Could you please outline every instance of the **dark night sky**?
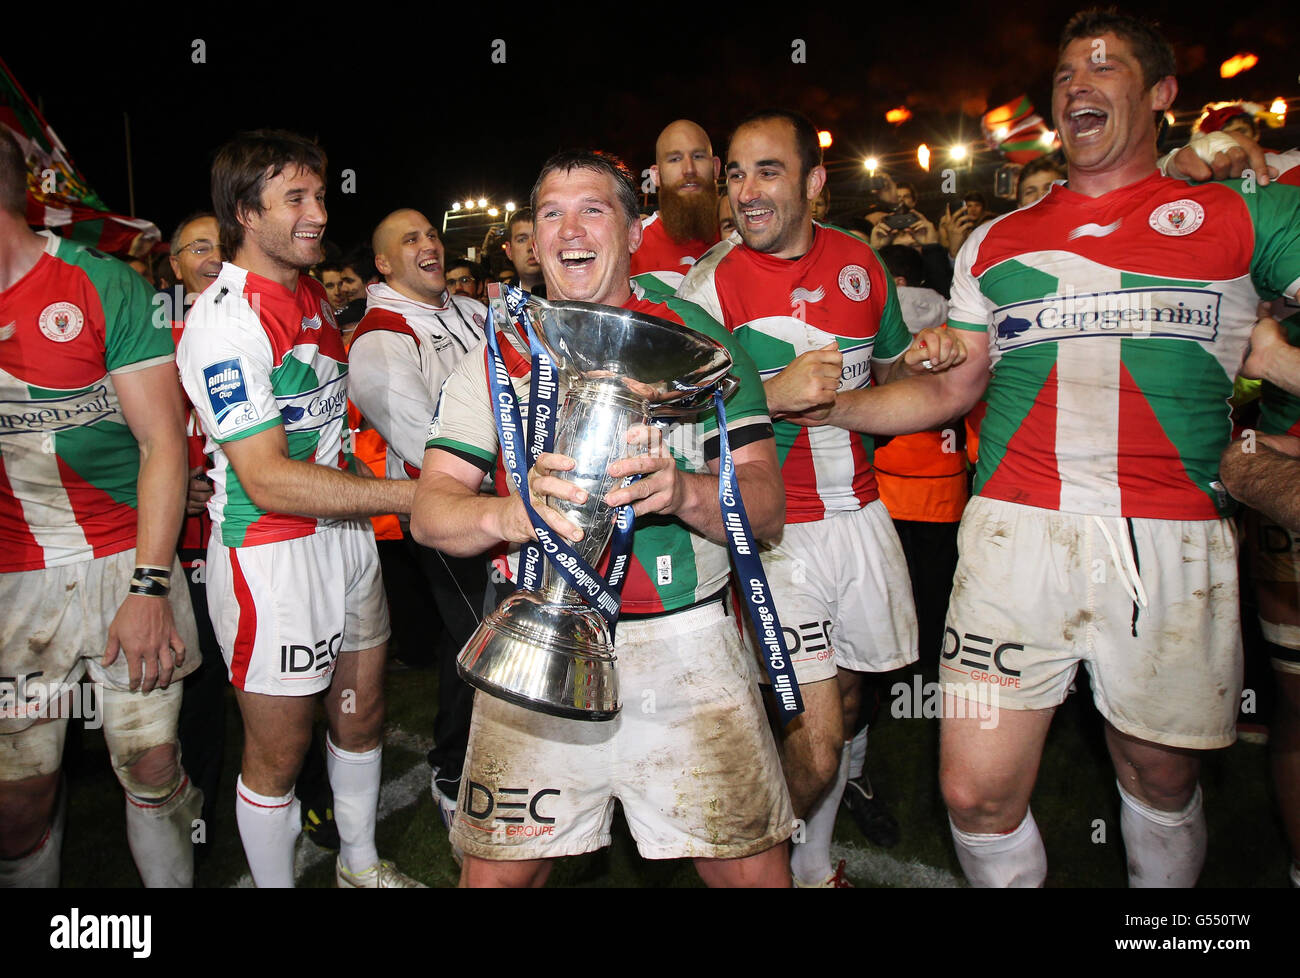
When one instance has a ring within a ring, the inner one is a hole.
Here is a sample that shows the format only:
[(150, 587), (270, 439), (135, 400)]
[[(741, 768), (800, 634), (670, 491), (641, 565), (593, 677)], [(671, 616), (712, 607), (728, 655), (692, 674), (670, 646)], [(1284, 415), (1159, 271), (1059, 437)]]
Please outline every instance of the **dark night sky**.
[[(492, 4), (394, 10), (384, 7), (349, 24), (341, 11), (303, 7), (312, 22), (259, 22), (249, 15), (189, 17), (174, 6), (151, 15), (145, 5), (111, 8), (118, 22), (61, 26), (47, 40), (25, 30), (25, 46), (0, 42), (0, 53), (31, 97), (43, 99), (45, 114), (92, 185), (112, 208), (127, 212), (127, 188), (122, 112), (130, 113), (137, 213), (158, 223), (165, 235), (184, 213), (207, 205), (208, 167), (217, 145), (237, 130), (276, 125), (318, 137), (330, 157), (330, 238), (345, 246), (363, 237), (378, 218), (396, 206), (415, 204), (436, 222), (452, 200), (473, 195), (523, 200), (540, 164), (554, 149), (590, 144), (620, 153), (638, 172), (652, 162), (654, 136), (664, 124), (681, 115), (700, 121), (722, 155), (729, 126), (752, 109), (771, 104), (798, 108), (836, 135), (827, 162), (855, 157), (978, 136), (978, 114), (1025, 91), (1044, 114), (1058, 31), (1077, 3), (894, 5), (894, 13), (868, 18), (866, 5), (839, 6), (781, 20), (757, 7), (643, 5), (645, 17), (617, 15), (598, 24), (577, 4), (552, 15), (539, 6), (528, 27), (490, 25)], [(1156, 3), (1142, 9), (1162, 21), (1178, 52), (1181, 91), (1175, 109), (1190, 112), (1211, 98), (1300, 96), (1293, 15), (1279, 5), (1241, 4), (1212, 22), (1188, 14), (1186, 4)], [(1260, 66), (1229, 83), (1218, 79), (1217, 64), (1240, 49), (1260, 55)], [(916, 117), (898, 130), (883, 121), (885, 109), (906, 102)], [(340, 194), (338, 173), (346, 167), (356, 170), (357, 194)], [(806, 40), (807, 64), (790, 62), (794, 38)], [(207, 64), (191, 63), (191, 41), (206, 41)], [(490, 63), (494, 38), (506, 40), (506, 64)], [(1297, 125), (1280, 134), (1296, 143)]]

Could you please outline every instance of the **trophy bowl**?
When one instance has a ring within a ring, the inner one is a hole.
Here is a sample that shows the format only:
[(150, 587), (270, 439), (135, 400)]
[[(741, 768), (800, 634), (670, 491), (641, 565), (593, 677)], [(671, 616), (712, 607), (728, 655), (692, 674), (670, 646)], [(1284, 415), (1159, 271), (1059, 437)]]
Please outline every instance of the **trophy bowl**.
[[(617, 481), (608, 475), (609, 465), (628, 454), (627, 431), (658, 417), (679, 417), (707, 409), (713, 389), (728, 387), (731, 358), (724, 345), (681, 324), (615, 307), (576, 301), (550, 302), (528, 297), (521, 308), (538, 340), (553, 361), (562, 387), (568, 389), (556, 420), (554, 452), (574, 458), (574, 469), (556, 475), (586, 490), (583, 504), (548, 497), (547, 504), (583, 530), (583, 538), (572, 547), (593, 567), (609, 543), (617, 513), (602, 501)], [(612, 638), (605, 620), (547, 561), (540, 590), (517, 590), (486, 617), (457, 658), (459, 672), (472, 686), (521, 706), (556, 716), (585, 720), (610, 720), (621, 707)], [(528, 345), (507, 311), (502, 290), (489, 287), (495, 320)]]

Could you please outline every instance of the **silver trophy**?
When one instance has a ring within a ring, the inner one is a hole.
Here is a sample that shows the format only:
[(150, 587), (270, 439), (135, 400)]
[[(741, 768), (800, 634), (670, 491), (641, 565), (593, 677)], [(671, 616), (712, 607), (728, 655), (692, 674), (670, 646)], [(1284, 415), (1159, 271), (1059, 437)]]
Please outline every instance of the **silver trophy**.
[[(602, 501), (616, 481), (606, 473), (611, 463), (629, 454), (626, 436), (631, 426), (695, 414), (711, 407), (715, 388), (728, 393), (735, 383), (728, 375), (732, 359), (723, 344), (680, 324), (614, 307), (576, 301), (548, 302), (530, 296), (524, 308), (533, 331), (551, 359), (566, 395), (556, 420), (554, 451), (575, 459), (574, 469), (556, 475), (586, 490), (586, 502), (580, 505), (550, 497), (546, 503), (584, 531), (582, 539), (572, 546), (593, 568), (609, 543), (617, 513)], [(569, 585), (547, 559), (540, 591), (519, 589), (487, 616), (458, 656), (458, 671), (474, 687), (524, 707), (557, 716), (586, 720), (611, 720), (621, 708), (612, 639), (604, 618)], [(528, 345), (505, 308), (500, 286), (489, 286), (495, 321)]]

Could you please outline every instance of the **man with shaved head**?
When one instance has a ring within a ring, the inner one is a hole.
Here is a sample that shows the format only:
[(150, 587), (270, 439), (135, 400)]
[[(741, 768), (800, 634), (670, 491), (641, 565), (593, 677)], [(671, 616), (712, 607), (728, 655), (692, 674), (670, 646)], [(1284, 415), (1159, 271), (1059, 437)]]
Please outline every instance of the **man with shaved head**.
[(656, 140), (656, 162), (650, 169), (650, 176), (659, 194), (660, 209), (644, 220), (641, 246), (632, 256), (631, 272), (635, 276), (650, 275), (637, 281), (649, 289), (659, 282), (671, 294), (695, 261), (719, 239), (716, 182), (721, 165), (704, 130), (690, 120), (677, 120), (668, 125)]
[[(364, 417), (388, 444), (387, 476), (396, 479), (419, 478), (428, 430), (444, 380), (467, 351), (482, 342), (486, 310), (479, 302), (447, 290), (444, 246), (434, 225), (419, 211), (404, 209), (389, 214), (375, 229), (372, 239), (376, 267), (384, 281), (367, 287), (366, 312), (353, 337), (349, 352), (351, 398)], [(454, 558), (415, 544), (406, 531), (405, 542), (423, 570), (447, 632), (447, 642), (439, 661), (439, 712), (435, 722), (435, 747), (428, 757), (434, 768), (434, 794), (447, 821), (454, 811), (472, 707), (472, 689), (457, 676), (455, 655), (477, 627), (476, 612), (483, 606), (487, 583), (487, 563), (482, 557)]]

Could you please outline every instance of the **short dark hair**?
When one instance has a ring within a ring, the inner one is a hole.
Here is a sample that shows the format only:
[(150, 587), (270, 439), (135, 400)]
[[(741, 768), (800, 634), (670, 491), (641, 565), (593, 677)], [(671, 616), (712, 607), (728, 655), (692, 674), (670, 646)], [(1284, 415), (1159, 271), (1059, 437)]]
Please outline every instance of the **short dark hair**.
[(318, 279), (326, 272), (342, 273), (343, 267), (340, 262), (332, 260), (327, 260), (319, 263), (311, 270)]
[(895, 182), (895, 187), (896, 191), (901, 191), (905, 189), (911, 191), (914, 199), (918, 196), (915, 187), (912, 183), (903, 181), (905, 182)]
[(1017, 203), (1021, 202), (1023, 198), (1022, 188), (1025, 180), (1029, 177), (1040, 173), (1049, 172), (1056, 174), (1058, 180), (1066, 175), (1066, 168), (1057, 158), (1055, 154), (1048, 154), (1036, 158), (1027, 163), (1022, 167), (1017, 176), (1016, 197)]
[(472, 277), (479, 281), (483, 281), (483, 272), (481, 267), (476, 263), (468, 259), (469, 258), (454, 258), (446, 263), (444, 271), (449, 273), (456, 269), (464, 267), (468, 269)]
[(506, 236), (507, 240), (513, 237), (513, 229), (515, 225), (524, 221), (531, 223), (535, 223), (534, 212), (531, 207), (527, 207), (513, 212), (506, 222)]
[(907, 286), (920, 286), (924, 276), (924, 269), (920, 253), (914, 248), (903, 245), (891, 245), (881, 247), (878, 254), (891, 276), (901, 276)]
[(261, 199), (266, 182), (290, 167), (309, 170), (324, 180), (327, 162), (323, 149), (313, 141), (294, 133), (283, 130), (262, 129), (238, 134), (217, 152), (212, 169), (212, 199), (220, 230), (220, 243), (225, 256), (232, 258), (243, 243), (244, 230), (239, 221), (240, 212), (262, 213)]
[(979, 204), (987, 210), (988, 206), (987, 199), (983, 193), (977, 190), (972, 190), (963, 195), (963, 202), (975, 202)]
[(626, 217), (629, 226), (641, 219), (632, 171), (620, 158), (608, 152), (596, 150), (568, 150), (556, 154), (546, 161), (530, 193), (530, 210), (535, 212), (537, 208), (537, 198), (544, 180), (553, 173), (562, 171), (567, 174), (574, 169), (584, 169), (606, 174), (614, 179), (618, 201)]
[(22, 150), (17, 141), (6, 127), (0, 126), (0, 209), (19, 216), (25, 216), (28, 172)]
[(778, 109), (764, 109), (753, 113), (743, 119), (734, 129), (728, 141), (728, 146), (740, 129), (751, 124), (772, 120), (784, 121), (791, 125), (794, 133), (797, 153), (800, 160), (801, 168), (800, 179), (805, 179), (812, 169), (823, 164), (823, 153), (816, 127), (806, 116), (790, 110)]
[(1162, 79), (1176, 73), (1176, 63), (1173, 48), (1160, 31), (1156, 22), (1122, 12), (1112, 5), (1105, 8), (1092, 8), (1075, 13), (1066, 24), (1060, 39), (1058, 54), (1063, 52), (1069, 44), (1081, 38), (1094, 38), (1109, 32), (1130, 43), (1142, 69), (1144, 88), (1149, 89)]
[(380, 276), (375, 263), (375, 255), (368, 246), (360, 245), (346, 254), (339, 263), (340, 271), (350, 267), (364, 281)]
[(183, 218), (176, 226), (170, 239), (169, 250), (172, 256), (177, 255), (182, 246), (181, 235), (185, 227), (198, 220), (208, 218), (215, 219), (215, 214), (208, 210), (200, 210), (192, 213)]

